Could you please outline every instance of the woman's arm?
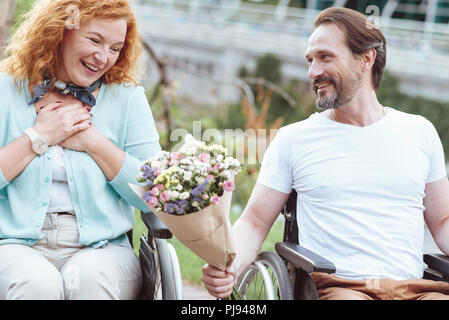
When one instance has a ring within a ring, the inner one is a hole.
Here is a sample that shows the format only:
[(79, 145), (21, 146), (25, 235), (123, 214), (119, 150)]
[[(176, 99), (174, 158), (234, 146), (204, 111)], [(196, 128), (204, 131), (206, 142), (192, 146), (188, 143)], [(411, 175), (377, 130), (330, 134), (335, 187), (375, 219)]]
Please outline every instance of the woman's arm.
[[(62, 108), (60, 103), (53, 103), (44, 108), (40, 111), (33, 128), (38, 135), (46, 139), (50, 146), (58, 143), (63, 139), (80, 131), (85, 130), (88, 126), (87, 120), (89, 119), (89, 113), (82, 108), (81, 105), (69, 105)], [(0, 148), (0, 169), (6, 183), (10, 182), (20, 174), (37, 155), (33, 150), (28, 135), (22, 134), (21, 136), (2, 148)]]
[(29, 138), (26, 134), (22, 134), (21, 136), (4, 147), (0, 149), (0, 168), (6, 183), (11, 181), (20, 174), (37, 155), (33, 150), (31, 146), (31, 142)]
[(90, 125), (90, 128), (84, 131), (70, 137), (60, 143), (61, 146), (73, 150), (88, 153), (91, 158), (95, 161), (109, 181), (113, 180), (122, 167), (126, 156), (125, 152), (107, 138), (92, 125)]

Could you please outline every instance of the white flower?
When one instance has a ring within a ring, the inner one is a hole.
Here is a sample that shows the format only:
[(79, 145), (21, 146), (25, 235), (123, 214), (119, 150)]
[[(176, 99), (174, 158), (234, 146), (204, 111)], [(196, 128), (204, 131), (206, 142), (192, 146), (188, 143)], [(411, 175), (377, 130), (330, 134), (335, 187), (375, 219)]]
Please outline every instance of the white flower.
[(188, 171), (185, 171), (183, 177), (185, 180), (190, 180), (192, 177), (192, 172)]
[(179, 152), (194, 155), (200, 148), (205, 146), (205, 143), (201, 141), (197, 140), (190, 134), (186, 134), (184, 138), (184, 144), (179, 150)]
[(189, 158), (184, 158), (180, 160), (179, 163), (181, 165), (190, 165), (192, 164), (192, 160)]
[(161, 166), (161, 162), (159, 160), (155, 160), (157, 161), (154, 161), (151, 163), (151, 167), (154, 169), (162, 167)]
[(195, 180), (198, 184), (202, 184), (205, 180), (205, 178), (201, 176), (197, 177), (196, 176)]
[(178, 191), (170, 191), (170, 194), (171, 200), (175, 200), (179, 198), (179, 194), (180, 195)]
[(224, 178), (229, 179), (230, 179), (232, 175), (231, 174), (228, 170), (224, 170), (221, 174)]
[(186, 191), (187, 192), (183, 192), (179, 195), (179, 199), (184, 200), (188, 199), (190, 197), (190, 193)]
[(184, 187), (180, 184), (179, 184), (175, 187), (177, 191), (181, 191), (183, 188)]

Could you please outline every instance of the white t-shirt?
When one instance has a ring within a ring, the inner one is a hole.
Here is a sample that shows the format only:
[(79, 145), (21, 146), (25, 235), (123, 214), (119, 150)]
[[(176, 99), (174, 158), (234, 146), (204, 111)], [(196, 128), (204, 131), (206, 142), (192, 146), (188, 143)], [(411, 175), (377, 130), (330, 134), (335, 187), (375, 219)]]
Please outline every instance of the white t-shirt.
[(421, 278), (423, 274), (423, 238), (424, 234), (423, 203), (425, 184), (441, 179), (446, 176), (443, 148), (439, 137), (433, 125), (421, 116), (409, 114), (386, 107), (386, 115), (369, 126), (359, 127), (332, 121), (320, 113), (315, 113), (305, 120), (283, 127), (277, 134), (265, 153), (258, 181), (264, 185), (284, 193), (290, 193), (293, 188), (298, 192), (297, 209), (300, 244), (333, 262), (336, 267), (336, 276), (352, 279), (378, 278), (405, 279)]

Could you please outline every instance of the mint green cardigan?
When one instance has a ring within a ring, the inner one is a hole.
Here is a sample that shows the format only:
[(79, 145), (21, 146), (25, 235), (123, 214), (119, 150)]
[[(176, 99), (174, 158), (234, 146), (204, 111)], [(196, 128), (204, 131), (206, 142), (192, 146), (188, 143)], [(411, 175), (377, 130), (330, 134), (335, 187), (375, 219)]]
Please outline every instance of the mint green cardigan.
[[(144, 202), (129, 188), (128, 183), (137, 184), (138, 168), (140, 163), (160, 151), (159, 138), (150, 108), (142, 87), (130, 84), (108, 85), (102, 84), (97, 99), (97, 104), (92, 109), (92, 123), (98, 130), (126, 153), (126, 158), (120, 170), (113, 180), (109, 181), (94, 160), (86, 153), (66, 149), (65, 160), (68, 182), (74, 206), (79, 233), (79, 241), (81, 245), (99, 247), (112, 243), (129, 246), (126, 234), (133, 226), (133, 207), (141, 210), (148, 211)], [(42, 237), (42, 228), (49, 202), (52, 179), (52, 154), (55, 148), (51, 146), (45, 154), (35, 157), (27, 167), (12, 181), (7, 181), (0, 169), (0, 245), (9, 243), (33, 245)], [(27, 104), (31, 99), (27, 80), (21, 93), (14, 87), (14, 78), (0, 72), (0, 148), (5, 146), (23, 134), (24, 130), (34, 125), (36, 118), (35, 106)]]

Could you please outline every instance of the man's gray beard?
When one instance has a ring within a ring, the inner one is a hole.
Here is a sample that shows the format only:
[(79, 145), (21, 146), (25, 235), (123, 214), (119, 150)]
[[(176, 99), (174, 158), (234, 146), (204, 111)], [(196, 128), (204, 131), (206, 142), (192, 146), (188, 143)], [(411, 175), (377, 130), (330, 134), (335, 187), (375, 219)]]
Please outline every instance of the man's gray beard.
[(335, 92), (329, 96), (322, 96), (317, 98), (316, 103), (317, 108), (323, 111), (331, 109), (335, 109), (342, 105), (341, 101), (340, 100), (341, 96), (337, 93)]
[(335, 109), (344, 105), (351, 101), (359, 89), (361, 85), (361, 74), (356, 74), (354, 79), (350, 88), (348, 88), (346, 92), (336, 89), (334, 93), (328, 96), (323, 95), (317, 98), (316, 103), (317, 108), (323, 111), (331, 109)]

